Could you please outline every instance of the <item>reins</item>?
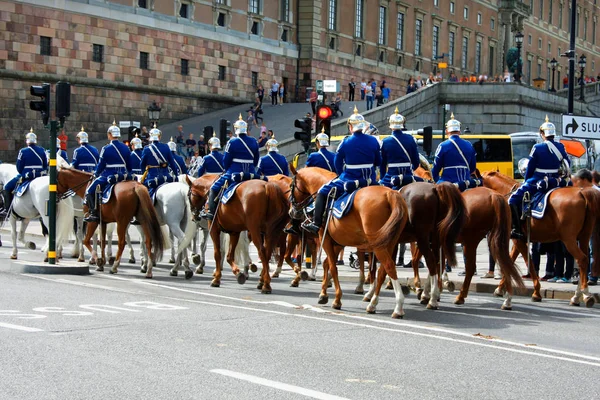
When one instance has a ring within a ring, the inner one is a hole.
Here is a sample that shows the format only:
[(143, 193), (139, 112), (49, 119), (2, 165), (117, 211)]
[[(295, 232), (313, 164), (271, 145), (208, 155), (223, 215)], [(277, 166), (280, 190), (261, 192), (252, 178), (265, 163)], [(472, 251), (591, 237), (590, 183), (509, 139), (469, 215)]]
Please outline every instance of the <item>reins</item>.
[(77, 190), (89, 184), (89, 182), (93, 180), (93, 175), (86, 180), (70, 188), (61, 195), (59, 196), (59, 200), (63, 200), (76, 194)]

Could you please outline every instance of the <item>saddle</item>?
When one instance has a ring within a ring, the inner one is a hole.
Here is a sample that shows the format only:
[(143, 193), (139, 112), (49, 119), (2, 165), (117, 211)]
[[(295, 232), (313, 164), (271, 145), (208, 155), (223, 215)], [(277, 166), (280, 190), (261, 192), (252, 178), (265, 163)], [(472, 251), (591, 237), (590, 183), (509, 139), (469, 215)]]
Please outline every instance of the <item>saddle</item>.
[(231, 178), (229, 181), (230, 185), (225, 189), (221, 197), (222, 204), (225, 204), (230, 201), (234, 194), (238, 186), (243, 182), (255, 179), (259, 179), (268, 182), (268, 178), (262, 175), (254, 174), (245, 174), (242, 172), (232, 174)]
[(536, 219), (542, 219), (544, 216), (548, 202), (548, 199), (551, 193), (558, 189), (565, 187), (572, 186), (572, 181), (559, 178), (546, 178), (540, 181), (536, 185), (539, 191), (533, 196), (529, 205), (524, 207), (524, 214), (529, 212), (531, 209), (531, 216)]
[(358, 179), (360, 180), (349, 181), (344, 183), (344, 192), (341, 196), (337, 197), (334, 203), (331, 211), (333, 215), (336, 219), (340, 219), (349, 213), (352, 207), (356, 193), (363, 188), (367, 187), (371, 185), (371, 179)]
[(105, 204), (109, 202), (114, 188), (116, 184), (121, 182), (128, 181), (135, 181), (136, 179), (135, 174), (126, 173), (120, 173), (109, 176), (107, 179), (108, 184), (104, 189), (102, 195), (102, 204)]

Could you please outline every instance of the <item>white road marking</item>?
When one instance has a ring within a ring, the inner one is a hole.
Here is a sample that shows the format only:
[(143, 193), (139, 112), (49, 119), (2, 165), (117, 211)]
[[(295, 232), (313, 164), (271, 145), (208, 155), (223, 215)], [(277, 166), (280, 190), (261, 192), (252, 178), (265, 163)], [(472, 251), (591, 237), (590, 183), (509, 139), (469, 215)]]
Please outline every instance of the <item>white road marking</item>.
[(298, 394), (316, 399), (329, 400), (349, 400), (345, 398), (297, 386), (275, 381), (262, 378), (234, 371), (219, 369), (212, 369), (210, 372), (241, 380), (256, 384), (273, 388), (284, 391)]
[(28, 332), (43, 332), (43, 330), (42, 329), (29, 327), (18, 325), (8, 323), (4, 323), (0, 322), (0, 327), (4, 328), (11, 329)]

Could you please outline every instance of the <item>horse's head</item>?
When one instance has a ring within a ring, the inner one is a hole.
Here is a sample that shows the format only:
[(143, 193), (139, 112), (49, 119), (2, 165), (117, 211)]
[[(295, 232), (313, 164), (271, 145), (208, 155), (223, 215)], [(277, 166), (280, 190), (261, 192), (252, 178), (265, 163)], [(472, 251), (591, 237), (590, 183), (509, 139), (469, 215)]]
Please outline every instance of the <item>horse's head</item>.
[(57, 171), (57, 193), (62, 194), (71, 191), (82, 197), (83, 197), (88, 184), (93, 180), (93, 174), (74, 169), (69, 165), (66, 167), (62, 168)]
[(211, 175), (205, 175), (197, 179), (192, 182), (189, 182), (189, 178), (186, 177), (186, 180), (190, 186), (188, 192), (188, 196), (190, 203), (192, 212), (196, 215), (204, 206), (207, 200), (210, 188), (214, 182), (218, 177), (218, 175), (215, 174)]
[(517, 181), (497, 171), (485, 171), (479, 175), (483, 180), (484, 186), (493, 190), (503, 195), (507, 195), (511, 193), (518, 188), (519, 184)]

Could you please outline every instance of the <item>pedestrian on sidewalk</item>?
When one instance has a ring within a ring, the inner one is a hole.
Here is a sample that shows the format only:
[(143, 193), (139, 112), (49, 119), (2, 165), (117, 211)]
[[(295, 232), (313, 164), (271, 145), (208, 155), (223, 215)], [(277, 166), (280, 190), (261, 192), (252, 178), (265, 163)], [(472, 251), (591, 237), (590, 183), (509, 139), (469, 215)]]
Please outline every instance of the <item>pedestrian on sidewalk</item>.
[(369, 110), (373, 108), (374, 96), (371, 84), (371, 82), (369, 82), (369, 83), (366, 87), (366, 96), (365, 94), (366, 102), (366, 109)]
[(273, 106), (277, 105), (277, 101), (279, 92), (279, 84), (275, 81), (277, 80), (273, 80), (273, 83), (271, 87), (271, 96), (272, 106)]
[(361, 100), (365, 100), (366, 90), (367, 82), (366, 84), (364, 77), (363, 80), (361, 82), (360, 86)]
[(283, 83), (280, 83), (279, 90), (279, 105), (282, 106), (283, 106), (284, 100), (285, 91), (285, 87), (284, 87)]
[(351, 80), (348, 85), (349, 86), (349, 90), (348, 101), (354, 101), (355, 96), (355, 92), (356, 84), (354, 81), (354, 78), (351, 78)]
[(316, 109), (318, 97), (316, 90), (314, 90), (310, 93), (310, 97), (309, 100), (311, 107), (313, 116), (314, 115), (316, 115)]

